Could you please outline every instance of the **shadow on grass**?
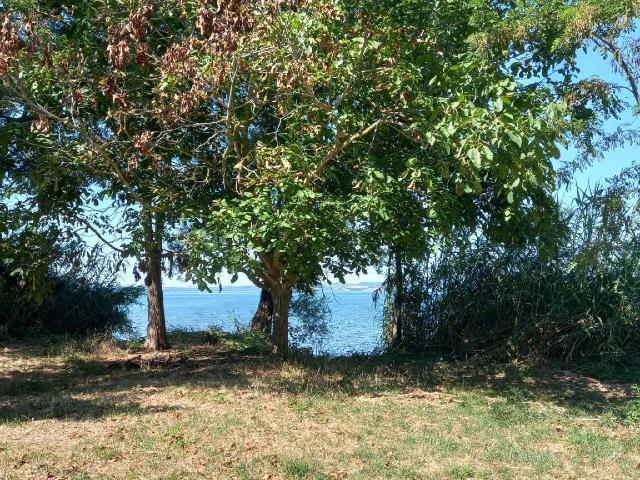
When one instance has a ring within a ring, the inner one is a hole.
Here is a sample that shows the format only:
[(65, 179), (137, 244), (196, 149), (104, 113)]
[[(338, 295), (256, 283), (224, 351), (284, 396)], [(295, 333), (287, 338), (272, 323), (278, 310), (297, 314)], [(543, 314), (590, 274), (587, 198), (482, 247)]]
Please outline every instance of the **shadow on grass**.
[[(482, 392), (510, 403), (522, 404), (529, 401), (546, 401), (570, 409), (578, 414), (596, 414), (622, 408), (631, 398), (631, 384), (640, 382), (638, 372), (632, 372), (626, 384), (600, 381), (564, 370), (508, 364), (469, 362), (447, 362), (433, 358), (402, 355), (356, 356), (334, 358), (297, 356), (283, 362), (269, 356), (259, 338), (254, 336), (213, 333), (181, 332), (172, 337), (173, 350), (154, 355), (118, 350), (113, 355), (103, 354), (83, 357), (83, 353), (69, 353), (55, 365), (51, 361), (52, 348), (59, 353), (70, 351), (63, 345), (48, 346), (23, 344), (3, 349), (10, 365), (4, 372), (0, 366), (0, 423), (54, 418), (79, 420), (122, 414), (143, 415), (157, 412), (158, 408), (142, 406), (145, 390), (187, 386), (201, 389), (250, 388), (277, 394), (328, 396), (334, 398), (357, 396), (377, 396), (399, 393), (415, 393), (444, 390), (467, 393)], [(32, 367), (10, 370), (13, 358), (30, 358)]]
[(0, 424), (17, 423), (48, 419), (72, 420), (76, 421), (121, 415), (140, 416), (153, 413), (178, 410), (178, 408), (172, 406), (152, 407), (144, 407), (133, 401), (116, 402), (113, 397), (106, 400), (95, 400), (79, 399), (67, 394), (59, 393), (50, 397), (30, 398), (21, 402), (0, 404)]

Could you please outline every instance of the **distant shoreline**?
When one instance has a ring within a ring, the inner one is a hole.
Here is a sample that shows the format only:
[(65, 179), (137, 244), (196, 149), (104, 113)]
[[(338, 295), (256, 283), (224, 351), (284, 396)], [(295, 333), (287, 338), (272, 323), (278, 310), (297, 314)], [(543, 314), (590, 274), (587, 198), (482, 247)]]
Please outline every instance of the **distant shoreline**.
[[(382, 285), (376, 282), (362, 282), (364, 283), (352, 284), (339, 284), (323, 285), (317, 288), (318, 290), (325, 289), (332, 291), (359, 293), (372, 293)], [(254, 291), (258, 292), (259, 288), (253, 285), (228, 285), (222, 287), (222, 293), (229, 290), (236, 291)], [(195, 286), (165, 286), (163, 290), (177, 290), (198, 292), (202, 291)], [(218, 289), (215, 285), (211, 287), (212, 293), (218, 293)]]

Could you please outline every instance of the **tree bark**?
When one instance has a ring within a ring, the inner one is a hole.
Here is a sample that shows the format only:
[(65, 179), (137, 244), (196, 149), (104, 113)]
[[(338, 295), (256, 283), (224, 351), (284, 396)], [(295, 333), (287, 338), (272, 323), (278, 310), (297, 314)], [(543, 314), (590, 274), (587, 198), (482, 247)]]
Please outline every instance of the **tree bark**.
[(271, 339), (272, 341), (272, 354), (285, 358), (288, 353), (288, 327), (289, 309), (292, 296), (292, 287), (282, 286), (271, 290), (271, 294), (273, 299), (273, 326)]
[(253, 332), (268, 336), (271, 332), (273, 311), (273, 300), (269, 291), (263, 288), (261, 291), (259, 303), (256, 311), (252, 320), (252, 330)]
[(403, 329), (402, 308), (402, 304), (404, 300), (403, 289), (404, 289), (403, 280), (403, 274), (402, 259), (399, 248), (396, 248), (394, 254), (394, 259), (395, 263), (394, 270), (394, 299), (393, 310), (392, 331), (391, 346), (396, 349), (402, 342)]
[(164, 350), (169, 348), (165, 318), (162, 282), (162, 229), (159, 224), (160, 220), (157, 214), (155, 216), (155, 227), (154, 229), (152, 213), (145, 218), (145, 252), (147, 269), (145, 281), (147, 294), (148, 318), (147, 334), (144, 345), (145, 350), (157, 351)]

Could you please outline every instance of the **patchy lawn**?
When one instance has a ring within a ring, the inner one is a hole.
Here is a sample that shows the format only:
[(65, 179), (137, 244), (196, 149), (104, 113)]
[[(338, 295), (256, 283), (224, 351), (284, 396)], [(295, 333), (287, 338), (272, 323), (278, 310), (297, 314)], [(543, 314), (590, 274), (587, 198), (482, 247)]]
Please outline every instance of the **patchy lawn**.
[(174, 350), (156, 356), (131, 352), (108, 343), (0, 344), (0, 479), (275, 479), (382, 479), (561, 478), (640, 479), (640, 401), (634, 396), (640, 376), (628, 375), (626, 383), (606, 383), (570, 372), (513, 365), (456, 364), (409, 357), (356, 357), (341, 359), (296, 359), (283, 363), (260, 353), (260, 345), (254, 338), (185, 333), (173, 336)]

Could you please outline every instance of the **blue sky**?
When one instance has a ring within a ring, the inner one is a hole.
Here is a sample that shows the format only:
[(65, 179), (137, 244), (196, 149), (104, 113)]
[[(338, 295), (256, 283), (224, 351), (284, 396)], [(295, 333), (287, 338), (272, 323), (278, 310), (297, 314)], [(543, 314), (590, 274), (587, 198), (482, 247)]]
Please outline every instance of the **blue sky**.
[[(616, 174), (626, 167), (631, 165), (634, 160), (638, 160), (639, 148), (635, 146), (627, 146), (627, 147), (607, 152), (604, 159), (575, 174), (575, 185), (570, 187), (567, 192), (558, 192), (565, 200), (570, 200), (575, 193), (576, 185), (582, 189), (599, 182), (603, 183), (608, 178)], [(624, 85), (624, 79), (612, 71), (611, 65), (596, 52), (588, 51), (579, 55), (578, 63), (581, 78), (597, 76), (607, 81), (614, 81)], [(367, 274), (359, 276), (351, 275), (346, 277), (347, 283), (372, 282), (380, 282), (384, 279), (371, 268)], [(630, 108), (619, 121), (608, 121), (607, 128), (614, 130), (618, 124), (629, 123), (636, 127), (640, 127), (640, 120), (634, 116)], [(165, 278), (164, 282), (166, 287), (193, 287), (191, 283), (186, 283), (177, 278)], [(558, 164), (573, 159), (575, 151), (565, 149)], [(249, 285), (252, 283), (241, 274), (235, 285)], [(123, 283), (129, 284), (134, 282), (130, 272), (122, 276)], [(223, 286), (229, 286), (231, 276), (227, 274), (222, 275)], [(629, 94), (629, 103), (632, 99)]]
[[(582, 187), (603, 181), (618, 173), (624, 168), (630, 166), (633, 161), (637, 161), (640, 152), (637, 146), (628, 146), (608, 152), (603, 160), (597, 161), (591, 166), (582, 171), (575, 174), (575, 181), (578, 186)], [(587, 78), (597, 76), (609, 82), (616, 82), (622, 85), (625, 84), (623, 77), (614, 73), (608, 60), (603, 59), (599, 53), (589, 51), (585, 54), (581, 52), (578, 59), (578, 65), (580, 69), (580, 77)], [(631, 124), (636, 128), (640, 128), (640, 119), (634, 116), (631, 107), (625, 111), (620, 120), (612, 120), (607, 123), (607, 128), (613, 131), (619, 124)], [(571, 160), (576, 153), (572, 150), (564, 150), (561, 160)], [(632, 105), (633, 99), (630, 93), (625, 98)]]

